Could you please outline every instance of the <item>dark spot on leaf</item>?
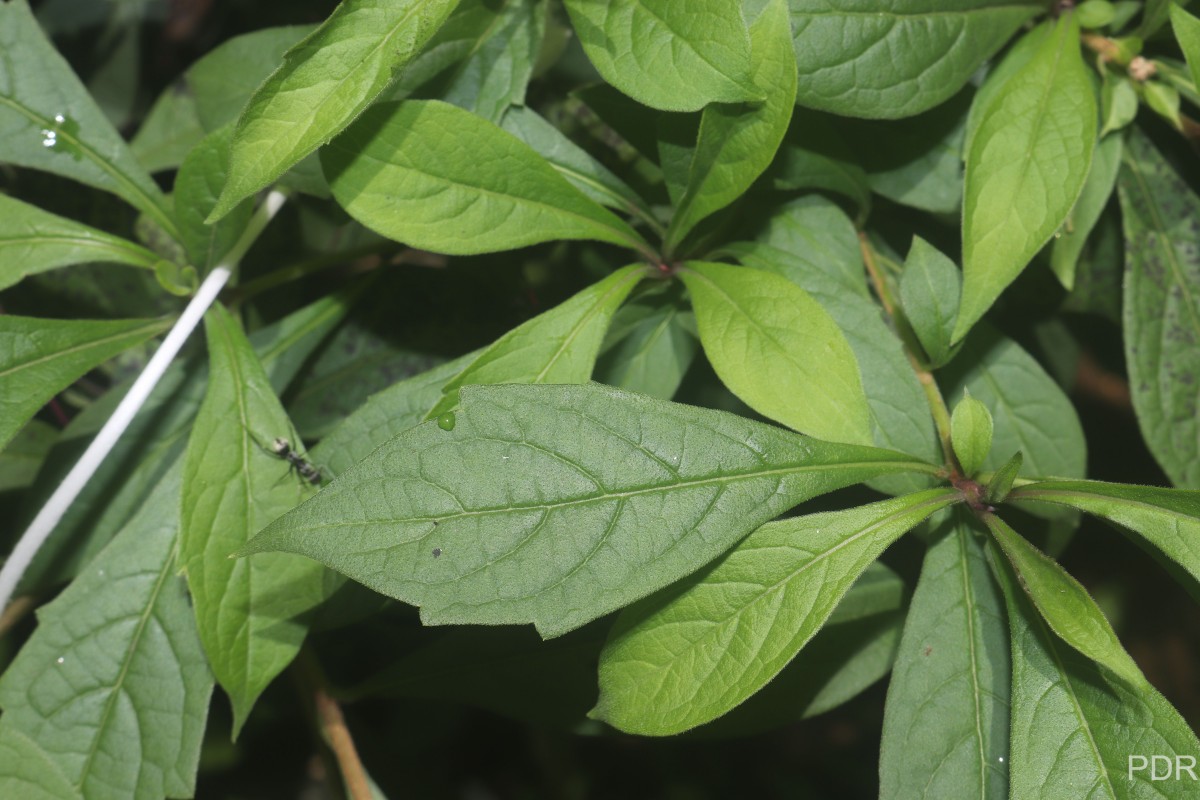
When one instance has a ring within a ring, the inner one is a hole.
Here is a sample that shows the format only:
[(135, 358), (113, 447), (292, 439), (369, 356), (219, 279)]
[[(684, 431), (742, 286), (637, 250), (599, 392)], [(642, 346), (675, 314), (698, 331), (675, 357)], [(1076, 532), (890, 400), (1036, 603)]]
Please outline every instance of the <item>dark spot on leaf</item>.
[(442, 553), (441, 548), (435, 548), (432, 550), (432, 554), (435, 559), (439, 557)]
[(933, 648), (930, 646), (926, 646), (923, 651), (923, 655), (927, 657), (927, 656), (931, 655), (932, 651)]

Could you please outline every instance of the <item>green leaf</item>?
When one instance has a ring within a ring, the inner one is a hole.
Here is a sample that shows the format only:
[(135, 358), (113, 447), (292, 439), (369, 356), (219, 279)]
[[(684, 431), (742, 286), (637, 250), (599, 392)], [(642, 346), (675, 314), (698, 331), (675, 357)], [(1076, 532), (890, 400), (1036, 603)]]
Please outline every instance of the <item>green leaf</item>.
[(254, 212), (252, 199), (244, 201), (219, 221), (209, 225), (205, 221), (215, 204), (227, 177), (232, 127), (226, 126), (206, 136), (185, 158), (176, 177), (173, 197), (182, 241), (191, 264), (203, 273), (215, 265), (236, 245)]
[(998, 504), (1005, 501), (1009, 496), (1014, 482), (1020, 471), (1023, 461), (1023, 454), (1018, 450), (1002, 467), (994, 472), (986, 488), (985, 499), (989, 504)]
[(0, 290), (14, 285), (27, 276), (63, 266), (94, 262), (120, 263), (143, 268), (152, 268), (159, 258), (156, 254), (128, 240), (50, 213), (16, 199), (0, 194)]
[(763, 91), (752, 82), (751, 45), (739, 3), (722, 0), (691, 0), (685, 4), (676, 0), (565, 0), (575, 31), (589, 59), (606, 81), (644, 105), (667, 111), (696, 111), (713, 102), (733, 103), (763, 99)]
[(1050, 265), (1064, 287), (1069, 290), (1073, 288), (1076, 268), (1088, 236), (1096, 225), (1114, 189), (1122, 157), (1122, 138), (1118, 136), (1107, 136), (1097, 141), (1090, 171), (1081, 193), (1063, 229), (1056, 234), (1051, 248)]
[(793, 658), (825, 622), (855, 579), (894, 541), (934, 512), (959, 500), (954, 490), (939, 489), (843, 511), (803, 516), (770, 523), (753, 532), (712, 567), (669, 590), (630, 607), (618, 617), (600, 659), (600, 698), (591, 715), (625, 731), (645, 735), (675, 734), (722, 716), (764, 686)]
[(1061, 389), (1037, 362), (1016, 343), (984, 327), (971, 337), (955, 360), (939, 373), (945, 396), (960, 396), (965, 389), (990, 409), (994, 425), (992, 450), (981, 466), (984, 471), (999, 470), (1013, 452), (1021, 451), (1024, 458), (1023, 474), (1037, 476), (1083, 477), (1086, 466), (1086, 444), (1078, 417), (1073, 406)]
[(129, 145), (130, 150), (147, 172), (154, 173), (176, 168), (181, 164), (188, 153), (203, 138), (205, 131), (198, 117), (196, 99), (183, 82), (178, 81), (165, 88), (147, 114)]
[[(129, 521), (175, 461), (182, 456), (197, 411), (204, 398), (208, 369), (198, 358), (172, 363), (108, 456), (57, 525), (28, 568), (17, 590), (22, 593), (39, 593), (73, 578)], [(337, 293), (316, 302), (249, 336), (277, 392), (286, 387), (314, 349), (340, 321), (349, 307), (344, 293)], [(29, 519), (44, 504), (121, 401), (132, 383), (132, 379), (116, 386), (77, 415), (59, 437), (47, 463), (22, 508), (22, 519)]]
[(429, 412), (444, 397), (443, 386), (478, 358), (482, 351), (475, 351), (395, 384), (372, 395), (363, 405), (343, 419), (311, 452), (313, 461), (336, 477), (347, 470), (382, 444), (425, 420)]
[(694, 731), (697, 737), (740, 737), (769, 730), (800, 719), (808, 719), (838, 706), (859, 694), (884, 676), (891, 668), (899, 642), (906, 599), (904, 581), (892, 570), (876, 560), (859, 577), (839, 602), (825, 624), (788, 664), (764, 687), (728, 713)]
[(984, 520), (1015, 572), (1020, 585), (1047, 624), (1061, 639), (1087, 657), (1106, 667), (1133, 687), (1142, 688), (1148, 685), (1138, 666), (1125, 651), (1103, 613), (1084, 588), (1056, 562), (1041, 552), (996, 516), (988, 513)]
[(970, 797), (998, 800), (1008, 797), (1009, 646), (1003, 599), (989, 571), (982, 542), (964, 513), (948, 517), (929, 545), (911, 604), (887, 695), (880, 760), (880, 800), (951, 797)]
[(688, 262), (679, 273), (692, 298), (703, 348), (721, 380), (751, 408), (794, 429), (823, 439), (856, 443), (871, 442), (869, 412), (854, 352), (833, 319), (809, 294), (787, 279), (759, 270), (713, 263)]
[(1046, 481), (1018, 487), (1009, 496), (1010, 501), (1032, 501), (1064, 505), (1100, 516), (1134, 531), (1185, 570), (1200, 586), (1200, 492), (1087, 481)]
[(0, 698), (5, 724), (13, 724), (32, 738), (82, 796), (143, 798), (192, 797), (213, 681), (200, 644), (183, 580), (177, 575), (176, 550), (179, 523), (180, 469), (175, 468), (161, 481), (134, 518), (78, 579), (38, 614), (40, 624), (0, 680)]
[(24, 488), (32, 484), (41, 466), (58, 436), (58, 429), (54, 426), (37, 419), (32, 419), (18, 432), (0, 454), (0, 492)]
[(856, 155), (845, 143), (841, 134), (825, 116), (817, 114), (806, 115), (804, 126), (791, 126), (768, 173), (774, 188), (783, 190), (820, 189), (840, 194), (854, 201), (860, 212), (865, 213), (870, 206), (870, 187), (868, 177), (856, 159)]
[(0, 720), (0, 792), (7, 797), (21, 798), (25, 800), (85, 800), (46, 752), (39, 747), (37, 743), (8, 720)]
[(509, 107), (500, 122), (502, 128), (528, 145), (547, 161), (578, 190), (595, 202), (621, 211), (646, 214), (641, 198), (619, 178), (532, 109), (522, 106)]
[(1179, 5), (1171, 2), (1169, 10), (1171, 24), (1177, 40), (1190, 68), (1193, 84), (1200, 87), (1200, 20), (1187, 12)]
[(266, 28), (230, 38), (207, 53), (184, 73), (185, 86), (194, 96), (196, 112), (205, 132), (211, 132), (235, 121), (251, 96), (280, 65), (288, 51), (317, 29), (312, 24)]
[(1100, 134), (1104, 138), (1108, 133), (1121, 130), (1133, 122), (1136, 117), (1139, 104), (1139, 97), (1131, 79), (1124, 75), (1115, 76), (1106, 71), (1103, 77), (1104, 81), (1101, 92), (1101, 118), (1103, 122)]
[(630, 265), (617, 271), (575, 295), (560, 305), (515, 328), (492, 345), (444, 387), (444, 396), (425, 418), (431, 419), (458, 406), (458, 391), (467, 384), (523, 384), (530, 383), (565, 384), (586, 383), (591, 377), (596, 358), (613, 314), (646, 273), (644, 265)]
[(0, 50), (5, 56), (0, 62), (0, 161), (54, 173), (118, 195), (155, 220), (171, 237), (177, 234), (167, 201), (65, 61), (46, 38), (30, 10), (27, 0), (13, 0), (0, 4)]
[(286, 53), (282, 63), (253, 94), (237, 121), (229, 164), (229, 178), (209, 221), (215, 221), (231, 211), (242, 200), (273, 182), (299, 161), (330, 140), (354, 120), (385, 90), (400, 70), (421, 50), (455, 7), (458, 0), (344, 0), (322, 26)]
[(526, 88), (532, 74), (545, 33), (546, 0), (471, 0), (459, 4), (421, 53), (405, 70), (392, 97), (419, 96), (444, 100), (497, 123), (509, 107), (524, 105)]
[(955, 263), (918, 236), (914, 236), (900, 281), (900, 296), (905, 315), (933, 367), (941, 366), (950, 360), (955, 352), (951, 345), (951, 337), (957, 316), (962, 282), (961, 272)]
[(671, 301), (655, 307), (645, 316), (601, 358), (596, 368), (597, 380), (621, 388), (665, 400), (672, 399), (698, 350), (698, 342), (694, 335), (694, 317)]
[(964, 154), (970, 150), (984, 113), (1014, 76), (1020, 72), (1036, 55), (1054, 31), (1054, 26), (1050, 24), (1043, 24), (1026, 31), (1015, 39), (998, 63), (989, 66), (986, 78), (975, 92), (968, 115), (966, 133), (962, 150)]
[(688, 172), (687, 189), (677, 205), (665, 242), (667, 252), (674, 251), (699, 222), (739, 198), (770, 164), (786, 132), (793, 112), (796, 87), (796, 70), (784, 0), (772, 0), (750, 29), (754, 83), (766, 96), (766, 100), (756, 105), (712, 105), (704, 110), (694, 154)]
[(951, 436), (954, 450), (966, 476), (974, 476), (990, 453), (993, 434), (993, 422), (992, 417), (986, 405), (965, 391), (963, 397), (955, 407), (951, 417)]
[(1087, 0), (1076, 7), (1081, 27), (1085, 29), (1095, 29), (1102, 28), (1110, 24), (1115, 19), (1115, 7), (1107, 0)]
[(1008, 3), (991, 0), (885, 0), (866, 5), (842, 0), (789, 0), (795, 48), (801, 81), (797, 104), (846, 116), (892, 118), (910, 116), (938, 105), (957, 92), (983, 62), (998, 50), (1025, 21), (1044, 10), (1040, 4), (1027, 2)]
[(259, 694), (297, 654), (308, 626), (301, 616), (324, 600), (322, 568), (312, 562), (279, 553), (254, 561), (232, 560), (228, 556), (272, 520), (294, 505), (313, 489), (293, 474), (291, 465), (268, 449), (275, 437), (287, 438), (296, 449), (301, 446), (256, 356), (229, 313), (217, 304), (206, 315), (210, 361), (209, 389), (192, 427), (184, 467), (180, 559), (187, 576), (201, 639), (217, 680), (230, 696), (234, 711), (234, 734), (240, 729)]
[(1197, 414), (1197, 381), (1200, 376), (1200, 255), (1197, 251), (1195, 225), (1200, 213), (1200, 199), (1139, 130), (1130, 135), (1118, 186), (1125, 232), (1124, 329), (1126, 358), (1134, 407), (1146, 444), (1174, 484), (1200, 488), (1200, 419)]
[(1178, 754), (1195, 759), (1200, 755), (1200, 745), (1188, 724), (1166, 700), (1148, 684), (1132, 687), (1108, 670), (1084, 658), (1054, 638), (1006, 568), (1000, 565), (1011, 630), (1013, 671), (1011, 705), (1010, 778), (1011, 796), (1032, 800), (1058, 800), (1072, 796), (1118, 800), (1148, 797), (1184, 800), (1194, 795), (1194, 782), (1187, 780), (1150, 781), (1148, 770), (1132, 770), (1131, 755), (1165, 756), (1174, 764)]
[(590, 239), (615, 243), (646, 252), (648, 248), (630, 227), (571, 186), (553, 167), (527, 145), (474, 114), (439, 101), (406, 101), (373, 107), (320, 155), (336, 199), (355, 219), (379, 233), (418, 248), (451, 254), (470, 254), (500, 251), (557, 239)]
[(241, 554), (280, 551), (303, 553), (386, 595), (420, 606), (425, 624), (535, 624), (544, 636), (560, 635), (695, 571), (763, 522), (806, 498), (886, 472), (933, 469), (902, 455), (881, 450), (820, 442), (728, 414), (676, 405), (594, 384), (579, 386), (476, 386), (464, 388), (452, 432), (431, 421), (397, 436), (333, 482), (319, 494), (260, 533)]
[[(875, 445), (905, 452), (936, 464), (943, 458), (926, 398), (898, 338), (884, 320), (882, 309), (869, 298), (859, 242), (852, 222), (835, 204), (824, 198), (809, 196), (790, 201), (773, 213), (756, 242), (736, 244), (724, 249), (751, 267), (781, 274), (799, 286), (821, 304), (839, 326), (856, 355), (868, 405), (873, 440)], [(892, 495), (918, 491), (931, 485), (925, 476), (909, 475), (876, 479), (871, 486)]]
[(867, 172), (870, 188), (876, 193), (903, 205), (939, 214), (956, 214), (961, 207), (963, 187), (963, 143), (965, 139), (967, 116), (973, 97), (973, 91), (965, 89), (950, 99), (916, 116), (898, 120), (841, 122), (847, 137)]
[(1052, 34), (1045, 37), (1032, 57), (991, 97), (980, 113), (978, 126), (967, 148), (963, 216), (963, 243), (964, 283), (962, 300), (953, 338), (956, 342), (966, 334), (1067, 218), (1081, 191), (1089, 171), (1096, 135), (1095, 94), (1080, 53), (1078, 25), (1069, 14), (1060, 19)]
[(97, 321), (40, 319), (0, 314), (0, 448), (4, 447), (34, 414), (57, 393), (98, 365), (166, 329), (171, 323), (170, 319)]

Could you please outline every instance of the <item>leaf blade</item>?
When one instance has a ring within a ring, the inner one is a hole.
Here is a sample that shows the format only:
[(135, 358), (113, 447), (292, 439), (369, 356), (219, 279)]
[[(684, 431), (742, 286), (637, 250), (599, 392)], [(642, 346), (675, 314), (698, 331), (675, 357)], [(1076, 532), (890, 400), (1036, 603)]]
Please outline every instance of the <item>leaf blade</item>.
[(116, 194), (155, 220), (172, 237), (177, 232), (164, 195), (141, 166), (68, 65), (45, 36), (25, 0), (16, 0), (0, 5), (0, 50), (7, 55), (0, 63), (0, 139), (0, 160), (58, 174)]
[(161, 510), (176, 507), (180, 492), (180, 465), (177, 461), (136, 515), (78, 579), (39, 612), (39, 626), (0, 680), (0, 703), (5, 709), (5, 724), (15, 724), (30, 735), (83, 796), (114, 794), (136, 798), (191, 795), (194, 791), (201, 744), (213, 681), (206, 663), (182, 579), (177, 576), (175, 558), (180, 519)]
[(420, 51), (457, 4), (457, 0), (405, 0), (382, 2), (375, 0), (344, 0), (324, 24), (286, 53), (282, 63), (255, 92), (236, 123), (229, 165), (230, 176), (208, 221), (216, 222), (242, 200), (271, 183), (296, 163), (344, 129), (390, 84), (395, 73)]
[(740, 704), (776, 676), (823, 625), (852, 583), (893, 541), (934, 512), (957, 501), (957, 494), (942, 488), (845, 511), (790, 518), (760, 527), (701, 575), (624, 611), (611, 631), (600, 660), (600, 698), (591, 715), (627, 732), (649, 735), (672, 735), (715, 719)]
[(277, 435), (300, 446), (258, 360), (228, 312), (218, 304), (206, 316), (211, 368), (208, 391), (193, 424), (185, 457), (180, 561), (186, 572), (201, 640), (216, 678), (233, 702), (235, 736), (262, 690), (296, 655), (308, 627), (301, 615), (323, 601), (323, 572), (319, 565), (286, 555), (271, 555), (254, 565), (227, 557), (255, 533), (298, 501), (303, 487), (297, 487), (290, 464), (266, 449)]
[[(760, 523), (803, 498), (883, 472), (932, 469), (898, 453), (815, 441), (731, 415), (681, 406), (593, 384), (580, 386), (479, 386), (464, 388), (452, 431), (429, 422), (396, 437), (298, 509), (274, 523), (241, 552), (287, 551), (304, 553), (382, 593), (421, 606), (425, 623), (535, 624), (545, 637), (564, 633), (695, 570)], [(636, 520), (646, 513), (658, 514), (653, 536)]]
[(1096, 113), (1094, 91), (1079, 51), (1077, 22), (1068, 14), (1042, 42), (1032, 57), (988, 100), (967, 148), (963, 214), (963, 295), (952, 339), (960, 341), (1066, 219), (1083, 187), (1090, 167), (1096, 135)]
[(712, 102), (739, 102), (760, 99), (762, 95), (751, 82), (750, 41), (738, 4), (716, 0), (695, 0), (685, 3), (668, 0), (565, 0), (573, 26), (588, 57), (606, 81), (646, 106), (669, 111), (695, 111)]
[(796, 52), (802, 84), (797, 104), (843, 115), (876, 118), (908, 117), (943, 102), (955, 93), (987, 58), (997, 51), (1025, 21), (1042, 10), (1037, 4), (988, 0), (890, 0), (869, 4), (837, 0), (789, 0)]
[(170, 320), (133, 320), (97, 321), (53, 320), (0, 315), (0, 410), (0, 447), (4, 446), (39, 409), (57, 393), (99, 364), (162, 331), (170, 324)]
[(784, 0), (772, 0), (750, 28), (752, 81), (767, 97), (756, 107), (712, 105), (704, 110), (694, 154), (688, 172), (687, 187), (671, 221), (665, 243), (668, 252), (673, 251), (699, 222), (732, 202), (742, 195), (770, 164), (787, 130), (793, 112), (797, 81), (794, 56)]
[(558, 239), (591, 239), (624, 245), (645, 253), (650, 249), (629, 226), (571, 186), (549, 163), (518, 139), (473, 114), (440, 101), (407, 101), (372, 107), (338, 139), (322, 151), (321, 159), (335, 196), (351, 216), (381, 234), (419, 248), (456, 255), (492, 252)]
[(802, 289), (782, 277), (759, 270), (713, 263), (689, 262), (679, 274), (692, 297), (703, 346), (720, 379), (755, 410), (794, 429), (824, 439), (860, 443), (871, 442), (867, 403), (854, 354), (842, 333), (825, 310)]
[(1124, 326), (1125, 351), (1134, 408), (1144, 440), (1165, 472), (1177, 486), (1200, 487), (1200, 425), (1197, 421), (1197, 392), (1195, 380), (1200, 371), (1200, 261), (1195, 248), (1194, 220), (1200, 211), (1200, 201), (1142, 134), (1135, 130), (1129, 137), (1118, 185), (1125, 231)]

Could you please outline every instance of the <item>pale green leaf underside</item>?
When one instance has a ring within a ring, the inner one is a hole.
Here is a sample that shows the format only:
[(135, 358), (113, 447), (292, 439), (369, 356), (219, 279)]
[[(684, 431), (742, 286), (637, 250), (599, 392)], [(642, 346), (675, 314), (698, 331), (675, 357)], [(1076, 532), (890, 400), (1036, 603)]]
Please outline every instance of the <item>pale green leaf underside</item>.
[(1177, 755), (1200, 760), (1200, 743), (1178, 712), (1149, 683), (1133, 688), (1107, 670), (1086, 659), (1054, 638), (1009, 573), (1004, 581), (1011, 630), (1012, 674), (1010, 765), (1011, 797), (1032, 800), (1058, 800), (1078, 797), (1099, 800), (1139, 800), (1143, 798), (1186, 800), (1195, 795), (1195, 783), (1187, 779), (1151, 781), (1149, 770), (1130, 770), (1130, 755), (1164, 756), (1174, 765)]
[(927, 552), (909, 611), (888, 690), (880, 758), (880, 800), (936, 800), (947, 797), (1005, 800), (1008, 796), (1009, 640), (1003, 600), (986, 563), (984, 545), (963, 514), (956, 514), (939, 527)]
[(281, 66), (257, 89), (236, 123), (229, 166), (229, 179), (211, 216), (213, 222), (233, 209), (240, 201), (271, 183), (303, 158), (333, 138), (365, 110), (430, 39), (457, 4), (457, 0), (344, 0), (320, 28), (288, 51)]
[(100, 189), (113, 192), (155, 220), (167, 233), (174, 235), (175, 227), (165, 198), (68, 65), (45, 36), (25, 0), (0, 3), (0, 163), (6, 162), (61, 175)]
[(97, 365), (160, 332), (168, 326), (170, 320), (135, 320), (101, 321), (39, 319), (0, 314), (0, 449), (4, 446), (47, 401)]
[(175, 557), (179, 519), (168, 510), (178, 508), (181, 470), (172, 469), (121, 533), (60, 596), (39, 611), (39, 626), (0, 681), (0, 697), (5, 723), (19, 726), (85, 797), (118, 797), (146, 799), (192, 796), (212, 683)]
[(1097, 114), (1093, 87), (1080, 54), (1077, 25), (1069, 14), (1061, 19), (1051, 35), (1044, 37), (1035, 54), (990, 99), (982, 111), (967, 151), (963, 214), (963, 296), (952, 339), (960, 341), (1060, 226), (1072, 209), (1088, 175), (1096, 136)]
[(1185, 570), (1200, 586), (1200, 492), (1087, 481), (1048, 481), (1024, 485), (1013, 490), (1009, 497), (1013, 502), (1026, 500), (1064, 505), (1103, 517), (1134, 531)]
[(613, 314), (647, 272), (643, 265), (630, 265), (615, 272), (577, 294), (560, 305), (515, 328), (489, 347), (465, 369), (445, 385), (443, 399), (429, 412), (428, 419), (452, 409), (457, 405), (459, 389), (468, 384), (561, 384), (584, 383), (590, 380), (598, 353)]
[(1196, 221), (1200, 216), (1200, 200), (1141, 132), (1134, 130), (1129, 137), (1118, 184), (1124, 225), (1126, 255), (1123, 302), (1125, 350), (1134, 407), (1145, 442), (1172, 481), (1181, 487), (1200, 488), (1200, 254), (1197, 249)]
[(322, 149), (321, 160), (335, 197), (353, 218), (379, 233), (418, 248), (450, 254), (471, 254), (500, 251), (558, 239), (588, 239), (606, 241), (645, 251), (646, 246), (629, 226), (580, 192), (526, 144), (486, 120), (441, 101), (406, 101), (374, 106), (329, 147)]
[(756, 269), (690, 261), (680, 273), (695, 306), (702, 344), (720, 379), (755, 411), (799, 431), (827, 440), (860, 443), (872, 442), (867, 403), (854, 353), (832, 318), (810, 295), (786, 278)]
[(0, 195), (0, 290), (14, 285), (27, 276), (59, 267), (90, 262), (112, 262), (150, 269), (160, 259), (156, 254), (135, 243), (63, 217), (55, 215), (5, 195)]
[(313, 490), (292, 473), (291, 465), (268, 450), (275, 437), (286, 437), (295, 448), (301, 446), (251, 346), (227, 311), (218, 304), (206, 316), (210, 361), (209, 388), (193, 425), (185, 459), (180, 559), (187, 576), (201, 638), (215, 677), (233, 701), (235, 734), (240, 728), (262, 690), (295, 658), (308, 626), (301, 615), (323, 601), (323, 570), (312, 562), (277, 553), (254, 562), (228, 558), (268, 523)]
[(1076, 268), (1090, 234), (1097, 223), (1113, 192), (1122, 160), (1123, 140), (1118, 134), (1101, 138), (1096, 144), (1091, 167), (1080, 195), (1068, 219), (1052, 243), (1050, 254), (1050, 265), (1064, 287), (1069, 290), (1073, 288)]
[(776, 676), (823, 625), (852, 583), (893, 541), (934, 512), (957, 501), (957, 492), (940, 488), (849, 510), (797, 517), (770, 523), (754, 531), (712, 567), (666, 592), (629, 608), (618, 618), (600, 659), (600, 699), (592, 715), (628, 732), (650, 735), (674, 734), (715, 719), (740, 704)]
[(800, 83), (797, 104), (843, 115), (876, 118), (897, 118), (913, 115), (939, 104), (956, 93), (985, 60), (998, 50), (1026, 20), (1044, 9), (1039, 3), (1002, 0), (789, 0)]
[(331, 483), (321, 493), (262, 532), (242, 553), (285, 551), (305, 554), (384, 594), (422, 607), (425, 623), (535, 624), (544, 636), (560, 635), (693, 572), (759, 525), (803, 499), (883, 473), (933, 468), (890, 451), (821, 442), (732, 415), (673, 404), (593, 384), (578, 386), (476, 386), (463, 388), (452, 431), (430, 422), (399, 435)]
[(722, 0), (566, 0), (565, 4), (579, 40), (592, 63), (608, 83), (643, 104), (666, 111), (696, 111), (713, 102), (738, 102), (762, 99), (762, 92), (751, 80), (750, 40), (739, 3)]
[(989, 515), (985, 520), (995, 539), (1013, 567), (1021, 586), (1052, 630), (1067, 643), (1086, 656), (1103, 665), (1134, 687), (1146, 686), (1147, 682), (1137, 665), (1125, 651), (1103, 613), (1084, 588), (1056, 562), (1041, 552), (997, 517)]

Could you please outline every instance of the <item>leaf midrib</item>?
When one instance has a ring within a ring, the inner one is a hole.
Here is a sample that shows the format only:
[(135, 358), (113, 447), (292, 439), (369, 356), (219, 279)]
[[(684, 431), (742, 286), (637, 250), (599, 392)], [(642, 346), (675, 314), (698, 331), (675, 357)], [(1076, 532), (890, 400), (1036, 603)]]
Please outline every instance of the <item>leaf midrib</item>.
[[(784, 476), (814, 472), (826, 472), (845, 469), (870, 469), (878, 467), (896, 467), (898, 471), (908, 470), (936, 475), (939, 470), (935, 466), (915, 461), (863, 461), (826, 463), (794, 466), (737, 475), (718, 476), (658, 485), (624, 491), (613, 491), (587, 496), (581, 496), (558, 502), (523, 505), (513, 504), (431, 516), (413, 516), (343, 521), (296, 526), (293, 530), (320, 530), (414, 522), (445, 522), (459, 519), (531, 511), (549, 511), (561, 508), (577, 507), (603, 501), (616, 500), (690, 488), (731, 483), (776, 476)], [(390, 480), (387, 476), (356, 484), (356, 489), (369, 482)], [(510, 444), (515, 444), (506, 440), (497, 440)]]
[(126, 191), (140, 199), (141, 210), (148, 214), (175, 240), (179, 240), (179, 231), (173, 219), (160, 205), (158, 201), (130, 178), (101, 156), (87, 143), (81, 140), (68, 131), (60, 129), (59, 125), (6, 95), (0, 94), (0, 105), (6, 105), (36, 124), (55, 131), (57, 135), (87, 155), (89, 159)]
[(64, 358), (94, 348), (100, 348), (108, 344), (126, 337), (136, 337), (148, 330), (154, 331), (161, 330), (164, 325), (162, 321), (155, 321), (146, 325), (129, 329), (98, 339), (91, 339), (86, 342), (53, 352), (29, 361), (20, 362), (7, 369), (0, 370), (0, 378), (7, 377), (23, 370), (32, 368), (60, 358)]

